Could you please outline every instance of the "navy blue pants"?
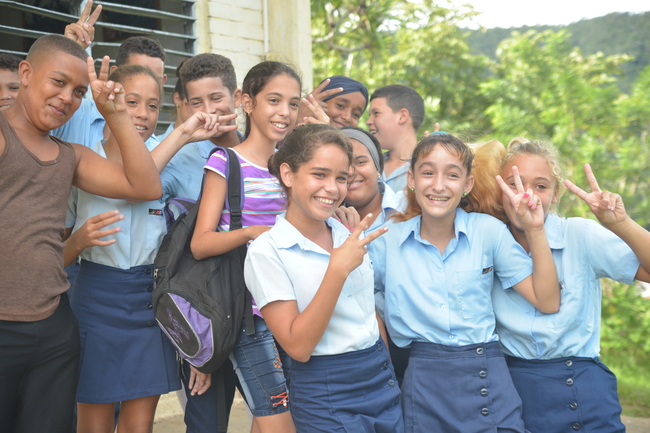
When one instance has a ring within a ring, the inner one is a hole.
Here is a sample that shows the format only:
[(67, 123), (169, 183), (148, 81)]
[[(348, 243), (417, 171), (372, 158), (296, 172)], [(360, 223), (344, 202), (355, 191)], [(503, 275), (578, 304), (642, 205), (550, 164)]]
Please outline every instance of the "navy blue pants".
[(522, 404), (510, 377), (506, 363), (498, 342), (492, 342), (455, 347), (431, 343), (412, 343), (411, 353), (402, 388), (403, 393), (405, 429), (407, 433), (461, 433), (526, 432), (522, 418)]
[(593, 433), (604, 433), (625, 432), (625, 427), (620, 420), (621, 408), (618, 396), (616, 377), (598, 358), (568, 357), (549, 360), (526, 360), (508, 356), (506, 358), (514, 384), (523, 400), (523, 416), (527, 429), (534, 433), (547, 433), (579, 431)]
[[(190, 371), (189, 363), (183, 361), (183, 372), (182, 379), (184, 388), (187, 398), (184, 420), (187, 428), (186, 433), (218, 433), (218, 413), (217, 409), (218, 399), (217, 384), (215, 383), (216, 373), (213, 373), (211, 386), (204, 394), (191, 396), (191, 391), (188, 386), (189, 385)], [(237, 377), (229, 360), (226, 360), (220, 368), (224, 375), (226, 413), (229, 415), (234, 398), (235, 388), (238, 383)], [(229, 420), (225, 420), (226, 425)]]
[(305, 363), (292, 360), (291, 371), (291, 413), (298, 433), (346, 433), (353, 432), (400, 433), (404, 431), (400, 396), (400, 392), (386, 346), (381, 338), (376, 344), (366, 349), (337, 355), (315, 356)]

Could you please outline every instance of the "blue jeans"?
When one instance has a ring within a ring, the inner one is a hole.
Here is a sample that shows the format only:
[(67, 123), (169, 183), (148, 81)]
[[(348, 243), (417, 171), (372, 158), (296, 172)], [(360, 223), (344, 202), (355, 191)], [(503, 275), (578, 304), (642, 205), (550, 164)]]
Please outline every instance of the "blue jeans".
[(282, 413), (289, 410), (289, 385), (287, 380), (290, 363), (290, 358), (277, 345), (264, 320), (258, 316), (254, 316), (255, 328), (255, 335), (246, 335), (245, 319), (242, 323), (239, 341), (230, 357), (244, 392), (244, 397), (251, 411), (254, 416), (267, 416)]

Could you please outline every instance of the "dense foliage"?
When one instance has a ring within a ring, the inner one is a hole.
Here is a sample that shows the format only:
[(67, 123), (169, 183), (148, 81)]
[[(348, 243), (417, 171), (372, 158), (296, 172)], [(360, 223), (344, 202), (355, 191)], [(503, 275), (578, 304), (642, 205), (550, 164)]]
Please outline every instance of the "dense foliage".
[[(629, 214), (642, 225), (650, 228), (650, 153), (648, 135), (650, 131), (650, 65), (635, 72), (634, 81), (620, 87), (621, 71), (634, 61), (630, 54), (638, 56), (634, 67), (639, 68), (639, 59), (648, 64), (650, 33), (650, 13), (634, 16), (620, 14), (578, 23), (568, 28), (581, 32), (572, 36), (569, 32), (556, 29), (501, 32), (493, 52), (473, 53), (467, 38), (488, 38), (491, 32), (471, 34), (457, 26), (460, 21), (475, 14), (470, 7), (441, 6), (432, 0), (312, 1), (314, 75), (318, 81), (329, 75), (344, 74), (366, 83), (370, 91), (389, 82), (412, 86), (426, 99), (427, 115), (421, 132), (440, 122), (443, 130), (456, 133), (474, 142), (494, 137), (505, 143), (516, 136), (550, 140), (557, 145), (566, 160), (567, 177), (586, 188), (587, 184), (582, 168), (583, 163), (590, 162), (602, 188), (621, 193)], [(650, 378), (650, 301), (641, 298), (638, 288), (607, 282), (603, 304), (603, 353), (608, 362), (630, 368)], [(571, 194), (565, 194), (558, 209), (562, 215), (591, 217), (587, 206)], [(637, 20), (628, 26), (618, 23), (624, 18)]]
[(650, 62), (650, 12), (640, 14), (614, 13), (587, 20), (583, 20), (564, 26), (528, 26), (508, 29), (498, 28), (471, 31), (467, 39), (472, 53), (485, 55), (496, 60), (496, 49), (500, 42), (509, 37), (512, 31), (523, 33), (532, 30), (540, 32), (546, 30), (558, 31), (565, 30), (570, 34), (569, 41), (572, 45), (580, 48), (584, 54), (594, 54), (601, 52), (607, 55), (625, 53), (633, 58), (621, 67), (624, 74), (619, 79), (619, 87), (625, 91), (629, 90), (639, 74)]

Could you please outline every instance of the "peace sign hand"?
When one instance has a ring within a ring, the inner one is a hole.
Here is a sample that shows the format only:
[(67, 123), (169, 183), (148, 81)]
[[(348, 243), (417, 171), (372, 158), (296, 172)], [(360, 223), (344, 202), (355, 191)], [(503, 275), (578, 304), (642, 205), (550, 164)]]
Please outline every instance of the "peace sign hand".
[(88, 0), (86, 6), (82, 12), (78, 21), (74, 23), (67, 25), (64, 32), (64, 36), (76, 42), (85, 49), (91, 44), (94, 39), (95, 30), (94, 26), (102, 10), (102, 5), (97, 6), (91, 16), (90, 12), (92, 8), (92, 0)]
[(520, 225), (524, 231), (530, 231), (543, 228), (545, 217), (541, 199), (534, 194), (531, 189), (525, 191), (524, 187), (519, 174), (517, 166), (513, 166), (512, 170), (515, 186), (514, 190), (504, 182), (501, 176), (496, 176), (497, 182), (506, 196), (507, 196), (516, 212), (517, 218)]
[(95, 70), (93, 58), (89, 57), (87, 59), (88, 73), (90, 82), (90, 86), (96, 106), (104, 118), (113, 114), (126, 113), (126, 105), (124, 99), (124, 91), (123, 87), (120, 83), (116, 83), (112, 81), (107, 81), (108, 76), (110, 57), (104, 56), (98, 77)]
[(303, 107), (305, 112), (305, 117), (297, 119), (299, 125), (306, 124), (323, 124), (330, 125), (330, 119), (323, 109), (311, 93), (308, 98), (303, 98), (301, 102), (301, 107)]
[(366, 246), (371, 242), (388, 231), (388, 227), (383, 227), (373, 232), (361, 239), (359, 239), (363, 231), (368, 227), (372, 214), (368, 214), (354, 229), (350, 235), (342, 245), (332, 251), (330, 259), (330, 265), (343, 272), (347, 275), (362, 264), (364, 256), (367, 252)]
[[(307, 99), (308, 99), (320, 107), (326, 116), (328, 111), (327, 104), (322, 100), (339, 93), (344, 90), (342, 87), (331, 89), (324, 91), (322, 90), (330, 83), (330, 79), (328, 78), (318, 85), (310, 94)], [(303, 119), (310, 116), (314, 111), (304, 103), (304, 98), (299, 107), (297, 115), (296, 125), (301, 125), (305, 123)], [(321, 122), (312, 122), (316, 124)], [(329, 117), (327, 122), (329, 125)]]
[(221, 134), (235, 130), (238, 126), (230, 123), (237, 117), (236, 113), (225, 115), (208, 114), (203, 112), (197, 112), (185, 121), (179, 128), (186, 138), (186, 142), (193, 142), (205, 140)]
[(568, 180), (563, 181), (567, 188), (586, 203), (602, 225), (606, 227), (610, 227), (627, 220), (627, 216), (624, 205), (620, 195), (606, 191), (601, 190), (589, 164), (584, 164), (584, 170), (592, 192), (588, 193)]

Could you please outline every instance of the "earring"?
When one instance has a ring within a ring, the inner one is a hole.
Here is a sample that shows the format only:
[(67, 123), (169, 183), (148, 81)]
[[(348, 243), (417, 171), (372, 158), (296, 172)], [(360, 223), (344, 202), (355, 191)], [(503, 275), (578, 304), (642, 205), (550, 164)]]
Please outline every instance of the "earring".
[(412, 191), (410, 192), (415, 192), (415, 188), (413, 187), (409, 189)]
[(467, 197), (467, 193), (465, 191), (462, 195), (463, 197)]
[(381, 177), (381, 173), (378, 173), (377, 178), (380, 179)]

